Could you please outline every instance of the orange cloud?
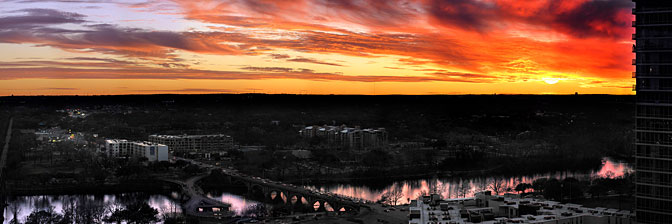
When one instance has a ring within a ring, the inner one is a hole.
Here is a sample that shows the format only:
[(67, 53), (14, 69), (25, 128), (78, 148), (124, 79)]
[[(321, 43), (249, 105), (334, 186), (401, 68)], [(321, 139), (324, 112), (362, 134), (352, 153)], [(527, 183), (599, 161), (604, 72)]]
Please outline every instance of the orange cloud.
[[(512, 0), (284, 0), (173, 0), (173, 6), (185, 20), (180, 21), (201, 25), (192, 29), (169, 31), (159, 29), (126, 27), (122, 25), (95, 22), (92, 15), (70, 12), (66, 9), (22, 9), (0, 19), (0, 43), (32, 44), (36, 46), (48, 46), (82, 54), (82, 57), (56, 60), (7, 61), (1, 62), (4, 79), (35, 78), (198, 79), (269, 79), (273, 78), (367, 82), (381, 81), (400, 82), (466, 82), (485, 83), (525, 81), (545, 76), (572, 76), (603, 80), (627, 78), (631, 70), (630, 12), (633, 3), (628, 0), (569, 0), (565, 1), (543, 0), (518, 1)], [(196, 63), (187, 62), (179, 56), (180, 51), (195, 54), (254, 56), (278, 63), (290, 62), (341, 69), (351, 66), (336, 59), (343, 56), (374, 60), (378, 58), (394, 58), (397, 62), (380, 66), (397, 70), (392, 74), (364, 74), (316, 71), (314, 67), (310, 69), (255, 65), (239, 68), (243, 71), (223, 71), (195, 68)], [(168, 3), (161, 0), (126, 5), (145, 14)], [(113, 58), (103, 59), (86, 56), (87, 52), (105, 54)], [(290, 56), (287, 52), (322, 55), (318, 57)], [(416, 72), (405, 76), (404, 70)]]

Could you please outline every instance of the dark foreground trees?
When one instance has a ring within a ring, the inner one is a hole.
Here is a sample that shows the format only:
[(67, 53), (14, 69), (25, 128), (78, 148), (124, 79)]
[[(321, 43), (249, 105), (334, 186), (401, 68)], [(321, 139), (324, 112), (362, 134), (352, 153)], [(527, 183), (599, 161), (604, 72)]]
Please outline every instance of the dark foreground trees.
[[(101, 201), (91, 200), (84, 197), (79, 197), (64, 201), (61, 213), (55, 211), (53, 207), (49, 207), (33, 210), (25, 219), (25, 224), (61, 224), (84, 223), (124, 223), (135, 224), (156, 223), (162, 220), (158, 216), (159, 212), (143, 200), (137, 200), (125, 205), (115, 204), (108, 204)], [(17, 208), (13, 218), (9, 223), (16, 224), (20, 224), (22, 220), (16, 217), (18, 212)], [(173, 221), (171, 220), (164, 220), (167, 222)]]
[(118, 207), (113, 209), (110, 215), (103, 219), (108, 222), (115, 222), (119, 223), (124, 221), (128, 223), (153, 223), (159, 221), (158, 215), (158, 211), (150, 206), (145, 202), (141, 202), (137, 201), (127, 205), (123, 208)]
[(53, 207), (50, 207), (45, 210), (38, 210), (34, 211), (28, 216), (26, 220), (26, 224), (61, 224), (72, 223), (72, 220), (71, 220), (66, 217), (65, 219), (63, 215), (59, 214), (53, 210)]

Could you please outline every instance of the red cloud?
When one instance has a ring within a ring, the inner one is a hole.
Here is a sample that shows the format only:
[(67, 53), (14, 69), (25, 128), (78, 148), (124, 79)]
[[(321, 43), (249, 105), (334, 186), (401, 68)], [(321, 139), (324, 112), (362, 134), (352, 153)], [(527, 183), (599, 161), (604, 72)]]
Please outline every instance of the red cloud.
[[(442, 81), (491, 82), (499, 79), (510, 80), (512, 75), (494, 75), (504, 73), (515, 73), (535, 75), (541, 72), (569, 73), (604, 78), (623, 78), (631, 71), (628, 37), (632, 28), (627, 25), (632, 18), (628, 11), (632, 4), (629, 0), (571, 0), (565, 1), (543, 0), (519, 1), (509, 0), (279, 0), (175, 0), (183, 10), (184, 18), (212, 24), (228, 25), (224, 31), (174, 32), (122, 27), (115, 25), (89, 25), (83, 15), (53, 10), (24, 10), (25, 15), (0, 17), (0, 43), (27, 43), (81, 52), (90, 51), (153, 60), (158, 64), (175, 69), (152, 68), (113, 70), (119, 77), (132, 78), (145, 77), (155, 72), (165, 78), (218, 78), (235, 79), (244, 77), (261, 79), (274, 77), (361, 81), (383, 80), (398, 81)], [(431, 64), (447, 70), (420, 77), (374, 76), (352, 76), (303, 70), (291, 70), (278, 74), (267, 71), (225, 72), (193, 70), (173, 61), (177, 50), (197, 53), (229, 55), (252, 55), (267, 54), (273, 59), (337, 66), (341, 64), (273, 53), (274, 49), (286, 49), (300, 52), (369, 57), (388, 55), (400, 58), (399, 63), (412, 66)], [(19, 68), (3, 68), (7, 72), (29, 76), (41, 76), (48, 74), (64, 78), (76, 75), (92, 78), (99, 72), (101, 77), (111, 77), (106, 69), (74, 69), (67, 76), (62, 68), (52, 68), (47, 66), (64, 66), (68, 64), (42, 63), (43, 67), (33, 67), (22, 72)], [(279, 34), (291, 33), (292, 38), (267, 38), (254, 34), (258, 30)], [(81, 29), (53, 27), (60, 24), (83, 24)], [(511, 64), (521, 60), (535, 61), (534, 68), (524, 64)], [(132, 7), (151, 7), (144, 3)], [(462, 73), (448, 72), (457, 70), (470, 72)]]

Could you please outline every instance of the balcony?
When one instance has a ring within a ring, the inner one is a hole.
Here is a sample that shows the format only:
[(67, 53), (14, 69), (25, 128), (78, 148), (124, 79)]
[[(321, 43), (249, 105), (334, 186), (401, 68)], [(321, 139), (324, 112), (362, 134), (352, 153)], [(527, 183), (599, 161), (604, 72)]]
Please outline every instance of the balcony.
[[(650, 144), (657, 145), (672, 146), (672, 141), (662, 138), (664, 139), (652, 139), (651, 137), (645, 136), (639, 136), (640, 135), (644, 135), (647, 133), (640, 132), (638, 135), (638, 139), (637, 137), (636, 140), (636, 144)], [(650, 135), (663, 136), (670, 136), (670, 134), (649, 133), (648, 133)], [(672, 171), (672, 167), (670, 168), (671, 170), (669, 171)]]
[(639, 170), (641, 170), (641, 172), (662, 172), (667, 173), (672, 172), (672, 169), (664, 167), (659, 167), (650, 165), (646, 166), (640, 165), (636, 168)]
[(633, 65), (672, 65), (672, 59), (648, 59), (646, 60), (641, 58), (639, 59), (633, 59), (632, 64)]
[(653, 180), (655, 179), (651, 178), (638, 177), (636, 180), (637, 183), (644, 183), (655, 184), (659, 184), (659, 182)]
[(637, 25), (636, 21), (632, 21), (632, 27), (636, 27)]
[(632, 72), (632, 78), (637, 78), (636, 72)]
[(637, 86), (638, 85), (634, 84), (632, 86), (632, 91), (637, 91)]
[(652, 198), (656, 198), (669, 199), (667, 200), (672, 199), (672, 196), (668, 195), (657, 194), (647, 193), (637, 192), (637, 196), (647, 197)]
[(665, 52), (672, 52), (672, 46), (663, 46), (651, 45), (647, 46), (637, 45), (638, 46), (633, 45), (632, 52), (635, 53), (640, 53), (638, 52), (646, 53)]
[(636, 14), (636, 9), (634, 8), (632, 8), (632, 14)]
[(646, 78), (647, 79), (672, 79), (672, 76), (663, 76), (660, 74), (650, 73), (636, 72), (633, 76), (632, 78), (637, 78), (642, 79)]
[(649, 125), (645, 124), (638, 124), (638, 125), (635, 130), (635, 131), (642, 132), (659, 132), (672, 133), (672, 126), (671, 126), (668, 124)]
[(649, 159), (661, 159), (665, 160), (665, 159), (669, 160), (672, 159), (672, 156), (665, 154), (667, 155), (653, 154), (649, 154), (649, 155), (641, 153), (637, 153), (635, 156), (637, 157)]
[(633, 32), (632, 37), (633, 40), (637, 39), (637, 37), (636, 33), (634, 33)]

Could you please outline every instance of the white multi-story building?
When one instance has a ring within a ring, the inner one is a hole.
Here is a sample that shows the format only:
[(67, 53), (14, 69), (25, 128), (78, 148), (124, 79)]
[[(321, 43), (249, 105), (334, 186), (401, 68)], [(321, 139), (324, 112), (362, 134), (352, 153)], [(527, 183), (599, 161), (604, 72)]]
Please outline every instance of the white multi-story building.
[(129, 141), (121, 139), (109, 139), (105, 141), (105, 146), (108, 156), (113, 157), (143, 157), (148, 159), (148, 161), (169, 161), (168, 146), (161, 144), (154, 143), (150, 142), (141, 142)]
[(437, 197), (426, 196), (417, 200), (413, 200), (409, 208), (409, 224), (433, 224), (437, 223), (458, 224), (478, 223), (487, 224), (528, 223), (541, 224), (633, 224), (633, 217), (631, 211), (602, 208), (588, 208), (575, 204), (562, 204), (558, 202), (540, 199), (520, 198), (501, 196), (491, 196), (488, 191), (483, 193), (477, 193), (475, 197), (469, 198), (442, 200)]
[(228, 135), (218, 134), (213, 135), (149, 135), (149, 141), (152, 142), (167, 145), (172, 151), (179, 152), (185, 152), (214, 151), (227, 150), (234, 147), (234, 143), (232, 137)]

